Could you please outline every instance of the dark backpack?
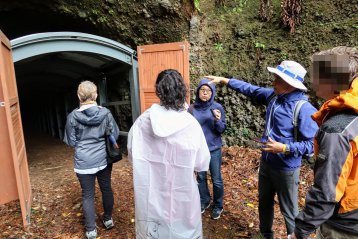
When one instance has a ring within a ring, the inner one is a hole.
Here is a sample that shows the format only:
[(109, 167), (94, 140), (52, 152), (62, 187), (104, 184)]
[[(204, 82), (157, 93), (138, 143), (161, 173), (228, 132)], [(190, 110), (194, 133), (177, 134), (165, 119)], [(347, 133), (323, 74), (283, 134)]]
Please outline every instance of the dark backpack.
[(118, 148), (116, 148), (110, 139), (110, 136), (112, 136), (113, 131), (112, 127), (109, 126), (109, 122), (108, 113), (107, 115), (107, 122), (105, 134), (106, 149), (108, 157), (107, 158), (107, 164), (110, 164), (115, 163), (121, 160), (122, 158), (122, 147), (120, 147), (121, 145), (118, 141), (118, 139), (115, 139), (118, 146)]

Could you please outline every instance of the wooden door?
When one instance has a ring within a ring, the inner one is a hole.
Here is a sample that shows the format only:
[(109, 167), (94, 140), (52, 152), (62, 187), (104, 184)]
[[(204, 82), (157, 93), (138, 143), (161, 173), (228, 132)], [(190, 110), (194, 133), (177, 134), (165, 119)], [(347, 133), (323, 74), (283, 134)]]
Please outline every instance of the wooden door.
[(10, 43), (4, 34), (0, 31), (0, 112), (0, 187), (0, 205), (19, 198), (24, 226), (27, 227), (30, 223), (30, 218), (32, 195), (29, 177), (28, 166), (21, 119), (19, 102), (16, 83), (14, 68)]
[(140, 104), (141, 112), (143, 112), (147, 109), (154, 103), (160, 102), (155, 93), (155, 82), (158, 75), (162, 70), (169, 69), (174, 69), (181, 73), (189, 90), (189, 42), (177, 42), (175, 43), (170, 43), (138, 46), (137, 50), (138, 56), (139, 81), (140, 97)]

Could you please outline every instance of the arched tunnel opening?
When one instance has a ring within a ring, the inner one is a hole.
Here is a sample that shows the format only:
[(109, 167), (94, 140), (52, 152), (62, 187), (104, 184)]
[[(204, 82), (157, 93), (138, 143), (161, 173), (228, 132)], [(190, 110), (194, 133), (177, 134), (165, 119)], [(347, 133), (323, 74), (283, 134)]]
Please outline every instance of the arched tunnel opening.
[[(63, 145), (65, 149), (65, 144), (61, 142), (63, 138), (67, 116), (71, 111), (79, 107), (79, 101), (77, 97), (77, 88), (81, 81), (88, 80), (93, 82), (97, 85), (98, 91), (97, 104), (108, 108), (119, 126), (123, 147), (126, 143), (126, 136), (134, 120), (138, 116), (139, 106), (139, 97), (137, 91), (137, 64), (134, 51), (108, 39), (88, 34), (67, 32), (61, 33), (44, 33), (31, 35), (16, 39), (12, 41), (15, 72), (26, 146), (28, 152), (36, 152), (43, 149), (51, 153), (51, 144)], [(29, 154), (29, 167), (31, 172), (32, 160), (38, 161), (40, 159), (34, 159), (33, 154)]]
[[(5, 190), (1, 191), (1, 203), (8, 204), (0, 209), (0, 215), (7, 215), (7, 211), (16, 209), (20, 206), (24, 226), (31, 225), (32, 205), (41, 205), (45, 202), (49, 207), (53, 207), (54, 198), (62, 197), (67, 190), (73, 190), (69, 204), (76, 202), (80, 199), (80, 192), (76, 186), (76, 175), (73, 171), (73, 151), (62, 142), (67, 116), (71, 111), (79, 107), (79, 101), (77, 97), (77, 89), (80, 82), (87, 80), (94, 82), (97, 86), (98, 92), (97, 105), (108, 107), (119, 127), (123, 146), (126, 146), (126, 136), (135, 118), (139, 116), (138, 69), (135, 51), (119, 43), (103, 37), (83, 33), (67, 32), (54, 32), (29, 35), (15, 39), (10, 42), (2, 35), (1, 44), (5, 38), (7, 54), (2, 55), (3, 63), (6, 74), (1, 75), (2, 85), (7, 91), (7, 86), (11, 87), (10, 96), (3, 101), (10, 105), (10, 117), (6, 118), (5, 124), (11, 121), (12, 133), (8, 136), (16, 146), (12, 151), (12, 157), (16, 153), (16, 158), (6, 157), (7, 162), (12, 159), (9, 169), (15, 172), (11, 177), (11, 183), (4, 186)], [(113, 174), (118, 176), (122, 164), (114, 167)], [(21, 123), (19, 117), (19, 108), (20, 104)], [(3, 197), (4, 193), (8, 194), (7, 198)], [(23, 138), (25, 139), (26, 151), (25, 150)], [(14, 66), (14, 73), (12, 67), (12, 62)], [(23, 128), (24, 138), (21, 131)]]
[(98, 105), (103, 105), (110, 109), (116, 120), (122, 132), (128, 132), (132, 121), (132, 116), (130, 102), (129, 71), (131, 67), (116, 60), (96, 54), (69, 52), (61, 52), (42, 55), (34, 57), (15, 63), (15, 68), (19, 98), (21, 107), (21, 112), (25, 135), (38, 130), (57, 138), (62, 139), (67, 116), (71, 111), (79, 106), (79, 102), (77, 96), (77, 87), (80, 82), (85, 80), (89, 80), (95, 83), (100, 91), (97, 100)]

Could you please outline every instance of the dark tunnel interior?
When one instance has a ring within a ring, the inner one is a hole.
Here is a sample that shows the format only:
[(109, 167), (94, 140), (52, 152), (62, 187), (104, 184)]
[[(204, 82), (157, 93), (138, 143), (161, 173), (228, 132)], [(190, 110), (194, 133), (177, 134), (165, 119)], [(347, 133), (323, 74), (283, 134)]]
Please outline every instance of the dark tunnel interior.
[(117, 60), (101, 55), (82, 52), (60, 52), (56, 53), (46, 54), (25, 59), (15, 63), (15, 71), (25, 139), (30, 139), (32, 134), (39, 132), (45, 133), (62, 140), (67, 116), (71, 111), (79, 106), (79, 102), (77, 98), (77, 88), (80, 81), (89, 80), (93, 82), (97, 85), (99, 94), (97, 99), (97, 103), (110, 109), (121, 131), (128, 132), (132, 122), (132, 117), (130, 99), (130, 91), (129, 76), (130, 66)]
[[(87, 80), (93, 81), (97, 85), (99, 93), (97, 103), (110, 109), (122, 132), (128, 132), (132, 124), (132, 115), (130, 85), (130, 76), (131, 66), (116, 59), (103, 55), (77, 51), (75, 52), (63, 52), (51, 53), (28, 58), (18, 61), (14, 64), (21, 111), (22, 122), (24, 130), (25, 141), (31, 140), (32, 133), (41, 132), (62, 140), (67, 116), (71, 111), (79, 106), (76, 92), (78, 84), (82, 81)], [(103, 27), (95, 27), (93, 23), (80, 17), (74, 17), (63, 11), (55, 11), (39, 1), (24, 1), (15, 0), (5, 4), (0, 13), (0, 29), (6, 36), (10, 40), (36, 33), (55, 32), (77, 32), (104, 36), (106, 31)]]

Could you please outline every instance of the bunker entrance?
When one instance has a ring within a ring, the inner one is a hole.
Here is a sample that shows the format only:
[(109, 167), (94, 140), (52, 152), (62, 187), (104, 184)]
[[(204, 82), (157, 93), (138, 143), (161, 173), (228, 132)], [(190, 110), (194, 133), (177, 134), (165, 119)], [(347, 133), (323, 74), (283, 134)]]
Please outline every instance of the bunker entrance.
[[(68, 113), (77, 108), (79, 104), (76, 94), (78, 84), (85, 79), (95, 82), (98, 88), (97, 104), (105, 106), (110, 109), (121, 130), (120, 135), (125, 137), (134, 121), (140, 113), (158, 101), (154, 91), (154, 82), (159, 72), (165, 69), (176, 69), (182, 74), (189, 86), (189, 61), (188, 42), (183, 42), (138, 46), (138, 56), (141, 61), (140, 72), (135, 51), (119, 43), (109, 39), (84, 33), (72, 32), (54, 32), (33, 34), (15, 39), (10, 42), (0, 30), (0, 40), (3, 47), (1, 53), (2, 60), (0, 66), (2, 70), (0, 94), (2, 110), (0, 114), (4, 125), (1, 140), (5, 143), (1, 149), (5, 155), (0, 162), (4, 165), (3, 170), (0, 175), (6, 179), (7, 184), (0, 188), (0, 204), (2, 205), (19, 199), (24, 227), (30, 226), (31, 209), (32, 195), (28, 167), (32, 176), (36, 175), (36, 167), (40, 176), (44, 170), (49, 170), (51, 182), (59, 182), (52, 175), (54, 169), (64, 168), (73, 167), (66, 164), (73, 158), (73, 152), (61, 142), (64, 136), (64, 129)], [(29, 155), (29, 165), (24, 144), (24, 137)], [(139, 88), (138, 75), (141, 75), (141, 88)], [(32, 177), (35, 185), (37, 177)], [(39, 178), (38, 183), (42, 184), (43, 180)], [(43, 154), (45, 148), (49, 154)], [(43, 157), (36, 157), (41, 153)], [(56, 162), (62, 163), (60, 167)]]
[(62, 140), (67, 116), (71, 111), (79, 106), (79, 102), (77, 96), (77, 88), (79, 83), (85, 80), (89, 80), (95, 83), (98, 87), (98, 94), (97, 103), (110, 109), (120, 128), (123, 138), (129, 130), (132, 124), (132, 115), (130, 85), (130, 74), (131, 66), (112, 58), (102, 55), (84, 52), (57, 52), (32, 57), (19, 61), (15, 63), (15, 68), (19, 98), (21, 107), (21, 113), (24, 130), (25, 139), (27, 147), (31, 147), (32, 143), (28, 141), (34, 140), (44, 133), (51, 136)]

